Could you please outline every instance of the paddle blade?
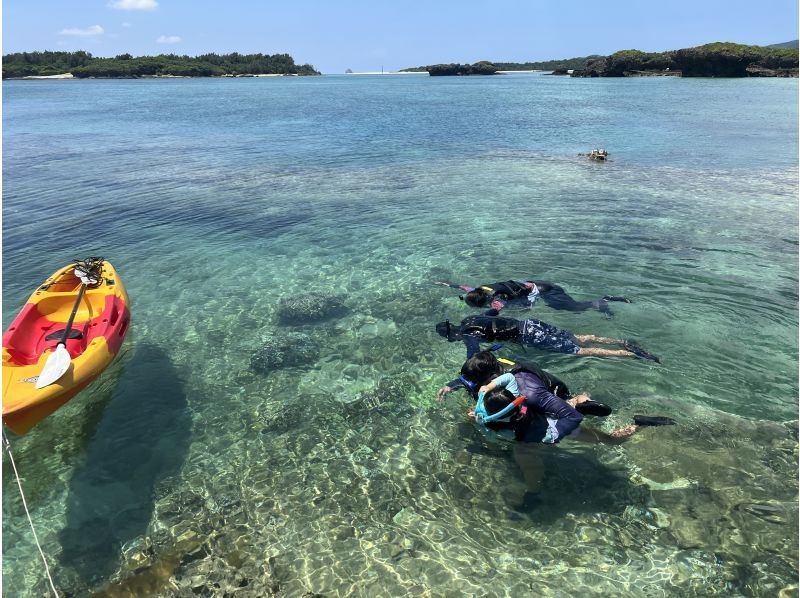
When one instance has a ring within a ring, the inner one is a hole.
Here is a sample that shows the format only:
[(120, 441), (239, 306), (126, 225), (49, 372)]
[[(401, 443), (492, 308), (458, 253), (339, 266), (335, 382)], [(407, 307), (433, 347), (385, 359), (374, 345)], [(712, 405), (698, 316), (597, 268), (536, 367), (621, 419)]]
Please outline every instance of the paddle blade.
[(71, 362), (71, 358), (64, 344), (58, 344), (54, 352), (49, 355), (42, 371), (38, 377), (36, 384), (37, 389), (43, 388), (55, 382), (63, 376), (69, 368)]

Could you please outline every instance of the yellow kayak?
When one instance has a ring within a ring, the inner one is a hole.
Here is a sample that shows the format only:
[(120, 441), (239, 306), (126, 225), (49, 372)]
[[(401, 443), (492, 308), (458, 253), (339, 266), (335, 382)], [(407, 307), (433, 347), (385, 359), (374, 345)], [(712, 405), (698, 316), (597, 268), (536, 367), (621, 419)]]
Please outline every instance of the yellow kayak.
[[(84, 262), (73, 263), (57, 271), (36, 290), (2, 336), (2, 370), (3, 378), (2, 413), (3, 423), (17, 434), (24, 434), (87, 386), (110, 364), (119, 352), (130, 323), (129, 299), (123, 285), (112, 265), (101, 258), (90, 258)], [(60, 343), (64, 344), (70, 359), (69, 368), (56, 381), (38, 389), (37, 382), (48, 360)], [(85, 285), (80, 278), (88, 267), (93, 268), (94, 277)], [(67, 326), (74, 308), (76, 312), (71, 326)], [(65, 329), (69, 328), (68, 338), (64, 339)]]

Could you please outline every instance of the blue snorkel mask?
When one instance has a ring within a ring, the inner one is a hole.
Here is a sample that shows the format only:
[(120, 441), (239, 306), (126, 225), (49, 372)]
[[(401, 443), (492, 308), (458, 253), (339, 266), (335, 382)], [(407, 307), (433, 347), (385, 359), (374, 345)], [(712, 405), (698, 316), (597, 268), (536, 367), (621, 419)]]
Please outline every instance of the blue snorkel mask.
[(518, 397), (497, 413), (490, 415), (488, 413), (485, 406), (483, 393), (480, 393), (474, 411), (476, 420), (481, 424), (484, 425), (491, 423), (504, 418), (508, 415), (524, 401), (524, 397)]

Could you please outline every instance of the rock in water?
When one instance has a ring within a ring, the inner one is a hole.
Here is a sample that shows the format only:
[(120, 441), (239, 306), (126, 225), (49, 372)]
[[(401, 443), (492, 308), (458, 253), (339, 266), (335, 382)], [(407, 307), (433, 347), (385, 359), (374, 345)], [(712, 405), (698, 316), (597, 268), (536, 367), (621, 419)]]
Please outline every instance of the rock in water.
[(285, 324), (302, 324), (324, 320), (336, 316), (344, 314), (346, 310), (340, 296), (318, 293), (312, 293), (300, 296), (283, 298), (279, 302), (277, 310), (278, 321)]
[(266, 338), (263, 345), (253, 354), (250, 361), (251, 369), (258, 373), (266, 374), (273, 370), (283, 367), (289, 367), (306, 364), (315, 360), (319, 352), (318, 348), (309, 335), (298, 333), (291, 332), (283, 334), (273, 335)]

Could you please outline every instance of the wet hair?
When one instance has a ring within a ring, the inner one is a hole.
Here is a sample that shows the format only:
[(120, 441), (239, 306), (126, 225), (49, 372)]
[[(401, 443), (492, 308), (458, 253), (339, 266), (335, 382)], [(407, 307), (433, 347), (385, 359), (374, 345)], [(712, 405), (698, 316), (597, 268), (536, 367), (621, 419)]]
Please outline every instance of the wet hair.
[(469, 306), (478, 308), (486, 306), (491, 298), (491, 294), (482, 288), (476, 288), (469, 292), (464, 296), (464, 300)]
[(446, 320), (435, 325), (436, 332), (441, 336), (445, 338), (449, 341), (454, 341), (461, 338), (461, 326), (457, 324), (455, 325)]
[[(514, 430), (514, 440), (523, 440), (531, 424), (531, 418), (528, 410), (522, 410), (516, 409), (511, 412), (511, 419), (506, 422), (503, 421), (491, 422), (485, 425), (491, 430)], [(516, 397), (504, 388), (495, 388), (492, 392), (487, 392), (483, 399), (483, 404), (486, 409), (487, 414), (492, 415), (506, 408)]]
[[(514, 431), (515, 440), (520, 441), (524, 439), (531, 422), (529, 409), (523, 413), (518, 409), (511, 412), (510, 422), (491, 422), (485, 425), (491, 429), (510, 429)], [(506, 389), (497, 388), (487, 393), (484, 397), (484, 405), (488, 415), (493, 415), (509, 405), (516, 397)]]
[(460, 372), (462, 376), (479, 386), (486, 384), (495, 377), (503, 373), (504, 368), (491, 351), (479, 351), (467, 360), (463, 365)]
[(497, 388), (485, 394), (484, 399), (484, 405), (488, 415), (492, 415), (500, 411), (515, 399), (514, 395), (506, 389), (502, 388)]

